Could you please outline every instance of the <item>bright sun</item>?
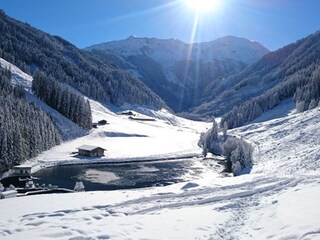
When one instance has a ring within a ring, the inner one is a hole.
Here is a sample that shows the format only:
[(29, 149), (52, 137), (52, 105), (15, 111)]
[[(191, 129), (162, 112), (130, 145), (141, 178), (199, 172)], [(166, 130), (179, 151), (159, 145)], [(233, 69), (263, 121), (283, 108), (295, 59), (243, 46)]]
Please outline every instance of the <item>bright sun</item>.
[(219, 0), (184, 0), (187, 6), (192, 10), (200, 14), (203, 13), (210, 13), (214, 11), (218, 10), (219, 6)]

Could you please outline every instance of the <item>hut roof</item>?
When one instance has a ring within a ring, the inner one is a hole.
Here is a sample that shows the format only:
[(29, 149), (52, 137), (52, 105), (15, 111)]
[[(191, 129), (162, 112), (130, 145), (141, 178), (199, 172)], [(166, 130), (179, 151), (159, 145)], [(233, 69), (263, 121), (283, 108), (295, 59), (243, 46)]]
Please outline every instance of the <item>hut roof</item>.
[(18, 165), (13, 167), (15, 169), (30, 169), (33, 167), (30, 165)]
[(87, 151), (92, 151), (98, 148), (105, 150), (106, 150), (106, 149), (96, 146), (87, 145), (83, 145), (77, 148), (78, 149), (84, 150)]

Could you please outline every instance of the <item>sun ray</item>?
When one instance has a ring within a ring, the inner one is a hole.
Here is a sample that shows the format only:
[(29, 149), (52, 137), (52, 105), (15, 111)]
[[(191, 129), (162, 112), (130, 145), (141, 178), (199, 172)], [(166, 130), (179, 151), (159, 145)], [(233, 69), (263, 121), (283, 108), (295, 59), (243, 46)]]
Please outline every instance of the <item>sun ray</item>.
[[(198, 27), (199, 18), (199, 14), (196, 14), (193, 24), (192, 30), (189, 42), (190, 42), (188, 51), (187, 56), (185, 69), (184, 74), (184, 76), (183, 81), (184, 79), (183, 85), (187, 85), (186, 84), (188, 80), (189, 70), (190, 65), (190, 61), (192, 57), (193, 51), (193, 44), (191, 43), (194, 43), (196, 38)], [(180, 100), (179, 107), (181, 108), (182, 103), (183, 101), (184, 95), (182, 95), (180, 96)]]

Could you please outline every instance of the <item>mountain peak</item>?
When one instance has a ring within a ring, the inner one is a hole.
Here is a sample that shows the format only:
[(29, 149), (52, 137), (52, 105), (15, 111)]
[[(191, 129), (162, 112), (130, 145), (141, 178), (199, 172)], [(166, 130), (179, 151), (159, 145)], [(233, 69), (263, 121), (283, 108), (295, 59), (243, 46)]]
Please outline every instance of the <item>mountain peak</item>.
[[(247, 39), (229, 35), (215, 40), (213, 41), (188, 44), (176, 39), (141, 38), (131, 34), (127, 39), (100, 44), (86, 48), (88, 50), (95, 49), (106, 50), (117, 53), (119, 53), (126, 57), (132, 56), (145, 55), (149, 56), (157, 62), (164, 63), (167, 65), (171, 65), (178, 61), (183, 61), (189, 57), (193, 60), (198, 59), (200, 53), (201, 59), (205, 62), (211, 62), (216, 59), (223, 60), (229, 59), (241, 62), (245, 64), (250, 64), (269, 52), (269, 50), (257, 42), (251, 41)], [(191, 56), (189, 50), (191, 45), (193, 46)]]
[(215, 39), (217, 40), (213, 40), (213, 42), (233, 42), (231, 43), (238, 42), (247, 43), (258, 44), (262, 46), (263, 45), (258, 42), (259, 41), (254, 40), (250, 40), (246, 38), (242, 37), (239, 37), (231, 35), (229, 35), (219, 38)]
[(131, 35), (125, 40), (131, 40), (139, 38), (135, 35)]

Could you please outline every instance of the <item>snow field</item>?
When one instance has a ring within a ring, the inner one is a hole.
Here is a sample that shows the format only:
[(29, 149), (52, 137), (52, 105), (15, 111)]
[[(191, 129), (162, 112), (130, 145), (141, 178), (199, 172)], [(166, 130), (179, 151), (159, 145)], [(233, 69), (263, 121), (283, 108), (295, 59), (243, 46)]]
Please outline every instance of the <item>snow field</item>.
[[(88, 135), (64, 143), (42, 154), (32, 161), (36, 165), (34, 169), (36, 170), (42, 167), (58, 164), (105, 162), (119, 161), (161, 159), (176, 157), (191, 156), (201, 155), (202, 150), (197, 145), (200, 133), (210, 126), (210, 123), (203, 123), (185, 120), (174, 116), (170, 113), (164, 110), (158, 111), (148, 110), (148, 116), (157, 117), (155, 122), (147, 122), (130, 120), (126, 115), (118, 115), (104, 107), (100, 103), (90, 100), (93, 116), (93, 121), (96, 122), (103, 119), (107, 120), (109, 124), (92, 129)], [(85, 144), (97, 146), (107, 149), (103, 158), (84, 158), (71, 153), (77, 152), (77, 147)], [(141, 108), (136, 111), (142, 111)]]

